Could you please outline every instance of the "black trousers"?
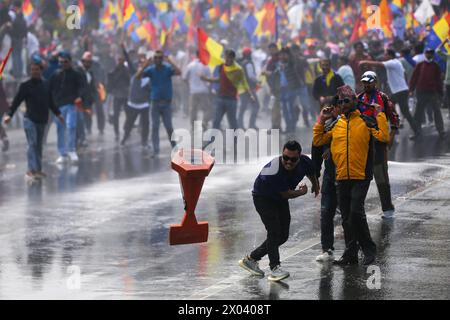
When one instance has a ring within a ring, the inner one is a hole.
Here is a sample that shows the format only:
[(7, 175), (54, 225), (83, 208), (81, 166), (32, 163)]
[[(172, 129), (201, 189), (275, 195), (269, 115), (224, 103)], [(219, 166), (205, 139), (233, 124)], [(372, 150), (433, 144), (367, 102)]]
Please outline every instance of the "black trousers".
[(99, 97), (96, 97), (95, 102), (95, 112), (97, 119), (97, 127), (99, 132), (103, 132), (105, 127), (105, 115), (103, 107), (103, 104)]
[(365, 213), (364, 203), (369, 188), (370, 182), (369, 180), (342, 180), (336, 182), (338, 201), (342, 217), (342, 224), (344, 231), (344, 235), (346, 248), (344, 252), (343, 257), (352, 259), (356, 259), (358, 254), (359, 244), (365, 256), (374, 256), (376, 253), (376, 246), (371, 237)]
[(381, 203), (383, 212), (395, 209), (392, 202), (391, 191), (388, 172), (388, 159), (387, 144), (384, 143), (374, 142), (374, 161), (373, 170), (374, 176), (378, 191)]
[(408, 122), (413, 131), (417, 134), (420, 133), (420, 127), (416, 122), (410, 112), (409, 107), (409, 94), (407, 90), (405, 90), (392, 95), (392, 99), (393, 103), (398, 104), (400, 108), (400, 110), (403, 116)]
[(116, 138), (120, 137), (119, 136), (119, 119), (122, 108), (125, 109), (127, 105), (127, 98), (124, 98), (114, 97), (113, 106), (113, 122), (114, 130)]
[(417, 100), (417, 104), (416, 111), (414, 117), (417, 123), (424, 123), (425, 117), (425, 107), (430, 107), (434, 114), (434, 119), (436, 128), (439, 133), (444, 132), (444, 127), (442, 115), (440, 108), (439, 97), (437, 93), (421, 92), (416, 92)]
[(148, 145), (149, 129), (149, 112), (150, 108), (149, 107), (141, 109), (137, 109), (127, 106), (125, 107), (126, 119), (124, 126), (124, 130), (123, 143), (128, 139), (133, 128), (135, 121), (140, 114), (140, 122), (142, 127), (141, 130), (141, 144), (144, 146)]
[(269, 255), (270, 268), (272, 269), (280, 264), (279, 246), (280, 246), (287, 241), (289, 235), (290, 221), (291, 219), (288, 200), (274, 200), (268, 197), (254, 196), (253, 199), (255, 207), (267, 231), (267, 239), (257, 248), (250, 254), (251, 258), (258, 261), (267, 254)]

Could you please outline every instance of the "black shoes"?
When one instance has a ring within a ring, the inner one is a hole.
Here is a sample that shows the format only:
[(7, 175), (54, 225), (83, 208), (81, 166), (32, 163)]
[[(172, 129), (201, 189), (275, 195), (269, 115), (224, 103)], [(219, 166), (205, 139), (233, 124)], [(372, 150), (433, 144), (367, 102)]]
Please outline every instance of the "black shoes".
[(333, 261), (333, 264), (336, 265), (344, 266), (347, 265), (354, 265), (358, 264), (358, 260), (357, 257), (352, 258), (342, 257), (338, 260)]

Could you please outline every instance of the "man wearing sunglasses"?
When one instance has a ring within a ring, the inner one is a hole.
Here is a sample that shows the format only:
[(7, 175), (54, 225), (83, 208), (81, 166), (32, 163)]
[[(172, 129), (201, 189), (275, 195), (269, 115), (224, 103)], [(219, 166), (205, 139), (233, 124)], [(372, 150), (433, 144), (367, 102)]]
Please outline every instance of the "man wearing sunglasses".
[(389, 131), (386, 116), (382, 111), (373, 118), (362, 115), (357, 108), (357, 100), (356, 95), (349, 85), (338, 88), (339, 103), (342, 112), (337, 122), (330, 131), (325, 131), (325, 122), (332, 117), (330, 110), (324, 109), (320, 112), (320, 117), (313, 130), (313, 145), (320, 146), (331, 143), (331, 155), (336, 168), (336, 186), (338, 202), (341, 212), (346, 247), (343, 256), (335, 263), (340, 265), (358, 264), (358, 250), (360, 245), (364, 254), (364, 265), (372, 264), (375, 260), (376, 246), (371, 237), (366, 218), (364, 206), (365, 199), (373, 176), (373, 138), (385, 143), (389, 142)]
[(314, 174), (314, 170), (311, 159), (301, 153), (302, 149), (300, 145), (297, 141), (289, 141), (284, 145), (282, 156), (276, 158), (266, 165), (256, 179), (252, 192), (254, 205), (267, 231), (267, 238), (259, 247), (239, 261), (240, 266), (255, 275), (264, 276), (264, 272), (259, 267), (258, 261), (267, 254), (269, 257), (271, 271), (268, 279), (272, 281), (279, 281), (288, 277), (289, 273), (280, 267), (279, 247), (288, 240), (291, 217), (288, 200), (296, 198), (304, 195), (309, 191), (305, 184), (299, 184), (306, 175), (312, 184), (312, 190), (317, 198), (320, 190), (318, 182)]

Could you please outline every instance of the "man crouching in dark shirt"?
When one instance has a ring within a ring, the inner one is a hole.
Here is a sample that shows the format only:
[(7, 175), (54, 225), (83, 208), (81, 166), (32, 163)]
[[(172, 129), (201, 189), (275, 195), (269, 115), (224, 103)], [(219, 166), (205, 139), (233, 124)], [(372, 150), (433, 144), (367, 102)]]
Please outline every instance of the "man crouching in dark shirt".
[(289, 273), (281, 269), (280, 264), (279, 247), (288, 240), (291, 219), (288, 199), (293, 199), (305, 195), (309, 188), (304, 184), (298, 185), (306, 175), (312, 183), (312, 190), (317, 198), (319, 191), (319, 184), (315, 174), (314, 167), (310, 158), (301, 154), (302, 149), (300, 145), (297, 141), (289, 141), (284, 145), (282, 156), (276, 158), (266, 165), (256, 179), (252, 193), (255, 207), (267, 231), (267, 239), (249, 255), (238, 262), (240, 266), (255, 275), (264, 276), (264, 272), (259, 268), (258, 261), (268, 253), (271, 271), (268, 279), (272, 281), (279, 281), (285, 278), (289, 277)]

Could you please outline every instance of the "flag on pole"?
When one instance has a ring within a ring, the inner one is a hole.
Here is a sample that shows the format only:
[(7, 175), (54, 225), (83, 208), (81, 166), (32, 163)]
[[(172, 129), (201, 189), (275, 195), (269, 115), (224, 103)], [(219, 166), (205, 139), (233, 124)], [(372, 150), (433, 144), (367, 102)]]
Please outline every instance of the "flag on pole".
[(132, 0), (124, 0), (123, 7), (123, 18), (124, 26), (125, 30), (129, 31), (130, 33), (133, 28), (133, 26), (139, 22), (138, 16), (137, 16), (135, 7), (131, 1)]
[[(203, 29), (199, 28), (197, 29), (198, 35), (198, 40), (199, 58), (201, 62), (209, 67), (212, 73), (216, 67), (224, 63), (224, 62), (221, 56), (224, 50), (223, 46), (208, 36), (208, 35)], [(240, 94), (249, 90), (249, 86), (245, 76), (245, 74), (241, 66), (239, 66), (236, 62), (230, 66), (224, 65), (223, 70), (226, 76), (235, 87)]]
[(392, 12), (395, 13), (401, 14), (403, 9), (404, 3), (405, 5), (405, 0), (393, 0), (391, 4), (390, 5)]
[(24, 17), (28, 25), (32, 23), (36, 20), (37, 16), (37, 14), (33, 7), (31, 0), (25, 0), (22, 5), (22, 9)]
[(84, 1), (82, 0), (78, 0), (78, 6), (80, 10), (80, 14), (82, 18), (84, 15), (85, 10), (84, 5)]
[(392, 38), (393, 35), (392, 30), (393, 16), (387, 0), (382, 0), (380, 3), (380, 15), (382, 31), (383, 31), (385, 38)]
[(367, 7), (366, 0), (361, 0), (360, 3), (361, 16), (366, 20), (370, 17), (369, 16), (367, 12)]
[(197, 29), (198, 37), (198, 42), (199, 58), (201, 62), (209, 67), (212, 72), (215, 67), (223, 63), (222, 54), (224, 50), (223, 46), (208, 36), (208, 35), (203, 29), (199, 28)]
[[(450, 13), (446, 12), (442, 18), (436, 23), (434, 25), (431, 31), (427, 37), (425, 43), (426, 41), (426, 46), (435, 49), (445, 41), (449, 37), (450, 31)], [(450, 54), (450, 45), (447, 43), (445, 47), (446, 51)]]
[(414, 16), (419, 23), (423, 25), (432, 17), (435, 15), (434, 9), (429, 1), (430, 0), (423, 0), (419, 7), (415, 10)]

